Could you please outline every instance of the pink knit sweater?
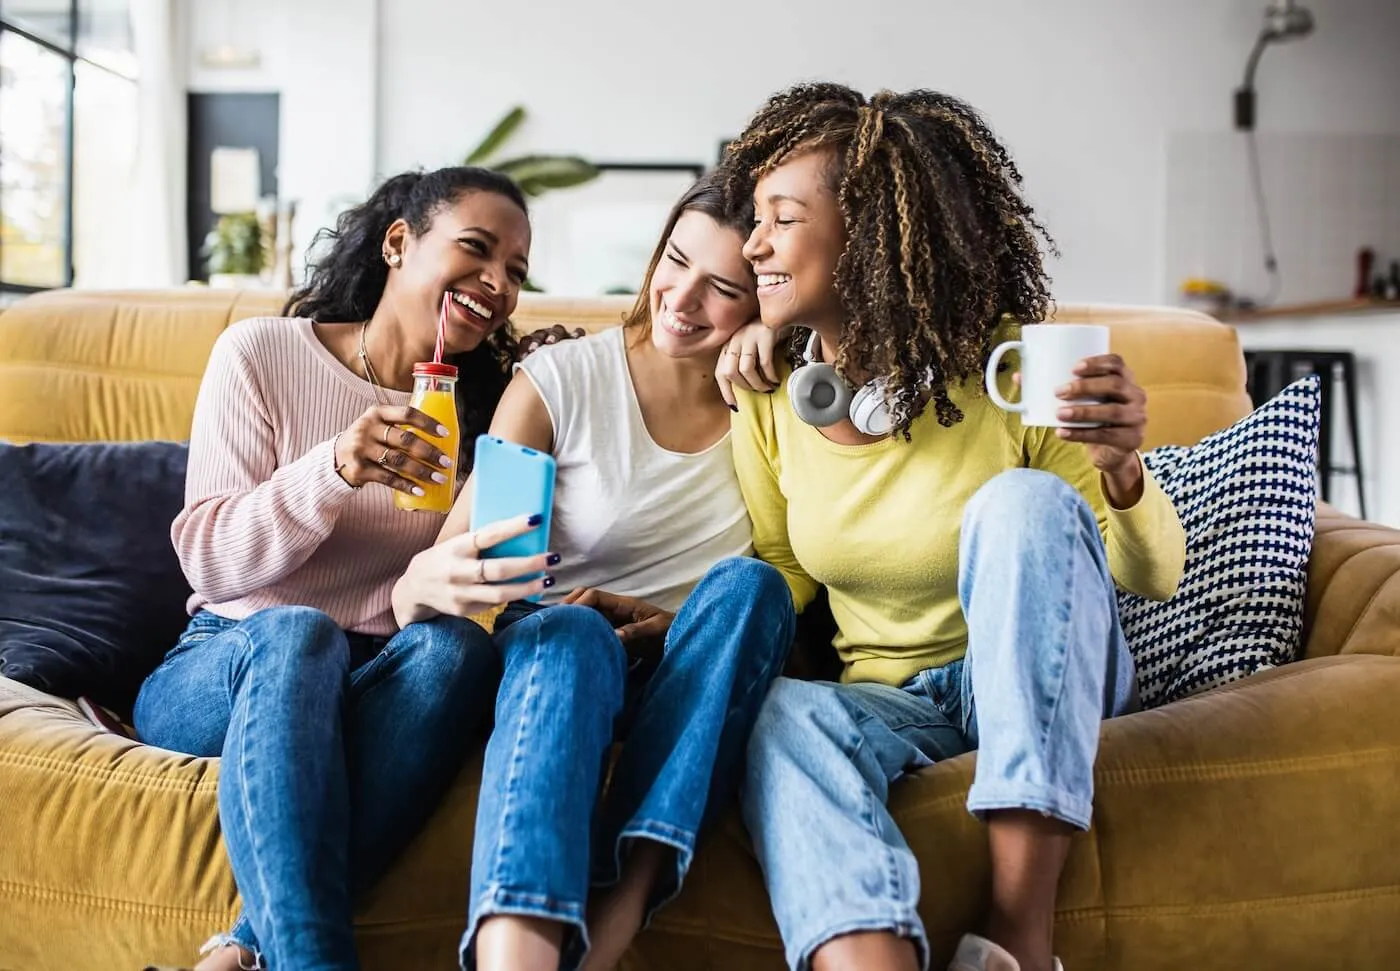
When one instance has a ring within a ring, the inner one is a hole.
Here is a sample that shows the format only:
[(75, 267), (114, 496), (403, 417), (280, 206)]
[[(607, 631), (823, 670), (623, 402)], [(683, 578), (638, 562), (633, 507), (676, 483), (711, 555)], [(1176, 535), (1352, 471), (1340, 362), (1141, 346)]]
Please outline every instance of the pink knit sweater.
[[(338, 361), (316, 338), (309, 319), (255, 318), (230, 326), (215, 343), (199, 392), (192, 427), (184, 509), (172, 524), (172, 541), (194, 593), (187, 604), (191, 615), (202, 607), (230, 619), (242, 619), (258, 610), (277, 605), (306, 605), (324, 611), (345, 630), (388, 636), (397, 630), (390, 603), (391, 589), (414, 555), (432, 544), (444, 518), (437, 514), (397, 510), (390, 488), (373, 482), (355, 491), (334, 472), (333, 439), (376, 401), (373, 387)], [(409, 394), (389, 389), (384, 395), (391, 404), (407, 404)]]

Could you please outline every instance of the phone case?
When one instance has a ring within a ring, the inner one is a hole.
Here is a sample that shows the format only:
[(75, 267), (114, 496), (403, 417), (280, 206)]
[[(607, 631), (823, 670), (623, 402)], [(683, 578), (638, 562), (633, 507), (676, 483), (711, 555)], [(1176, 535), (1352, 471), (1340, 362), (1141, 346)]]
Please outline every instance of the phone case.
[[(471, 529), (524, 515), (540, 515), (544, 518), (540, 526), (520, 536), (482, 550), (482, 558), (524, 557), (542, 554), (548, 551), (557, 463), (551, 455), (494, 436), (482, 435), (475, 440)], [(543, 574), (535, 573), (511, 582), (535, 579)], [(529, 600), (538, 601), (541, 595), (534, 595)]]

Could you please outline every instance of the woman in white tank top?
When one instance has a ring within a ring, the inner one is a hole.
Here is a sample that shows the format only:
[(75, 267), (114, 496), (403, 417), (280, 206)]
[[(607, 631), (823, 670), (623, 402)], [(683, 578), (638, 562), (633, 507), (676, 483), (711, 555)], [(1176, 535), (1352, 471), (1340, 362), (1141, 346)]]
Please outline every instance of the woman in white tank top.
[[(692, 859), (697, 835), (734, 794), (755, 713), (787, 656), (796, 624), (791, 596), (778, 571), (751, 557), (751, 530), (730, 455), (730, 409), (713, 378), (720, 355), (734, 332), (757, 316), (755, 280), (741, 252), (748, 221), (727, 215), (719, 186), (703, 178), (675, 205), (634, 306), (622, 328), (541, 349), (521, 364), (496, 413), (490, 433), (555, 455), (558, 471), (546, 606), (514, 604), (498, 619), (496, 641), (504, 666), (494, 731), (487, 748), (476, 827), (469, 919), (461, 947), (465, 968), (611, 968), (655, 909), (675, 896)], [(394, 591), (400, 624), (455, 610), (449, 559), (469, 554), (470, 481), (443, 527), (438, 546), (420, 555)], [(597, 798), (616, 729), (624, 744), (602, 801)]]

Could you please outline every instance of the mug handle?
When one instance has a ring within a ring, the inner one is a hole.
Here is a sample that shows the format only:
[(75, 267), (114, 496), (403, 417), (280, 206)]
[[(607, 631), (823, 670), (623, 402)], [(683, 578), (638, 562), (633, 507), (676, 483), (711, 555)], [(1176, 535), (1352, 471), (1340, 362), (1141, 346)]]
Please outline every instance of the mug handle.
[(985, 385), (990, 398), (999, 407), (1007, 411), (1017, 413), (1023, 413), (1027, 410), (1024, 402), (1009, 402), (1001, 394), (997, 385), (997, 370), (1000, 363), (1005, 354), (1012, 350), (1023, 351), (1024, 343), (1018, 340), (1003, 343), (996, 348), (989, 359), (985, 373)]

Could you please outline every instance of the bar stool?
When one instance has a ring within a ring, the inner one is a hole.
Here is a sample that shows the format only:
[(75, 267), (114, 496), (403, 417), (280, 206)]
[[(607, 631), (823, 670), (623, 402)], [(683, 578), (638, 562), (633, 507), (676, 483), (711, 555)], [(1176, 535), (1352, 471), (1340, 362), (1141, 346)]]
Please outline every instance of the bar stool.
[[(1356, 369), (1355, 356), (1352, 352), (1289, 349), (1285, 350), (1246, 350), (1247, 388), (1256, 408), (1294, 381), (1316, 373), (1320, 379), (1320, 419), (1318, 461), (1321, 497), (1330, 502), (1332, 475), (1349, 475), (1355, 477), (1360, 517), (1367, 518), (1358, 419)], [(1353, 463), (1349, 466), (1335, 465), (1332, 458), (1332, 424), (1335, 384), (1341, 380)]]

